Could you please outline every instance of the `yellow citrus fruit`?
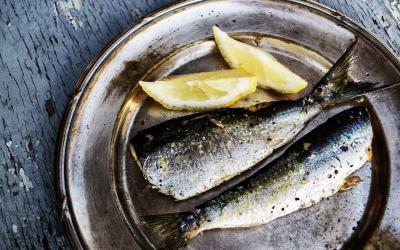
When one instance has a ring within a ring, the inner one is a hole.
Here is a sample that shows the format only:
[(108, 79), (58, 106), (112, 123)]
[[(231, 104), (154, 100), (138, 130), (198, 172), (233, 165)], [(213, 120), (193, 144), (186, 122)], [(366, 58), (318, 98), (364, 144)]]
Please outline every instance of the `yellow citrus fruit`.
[(166, 108), (174, 110), (203, 110), (227, 107), (231, 105), (243, 97), (254, 92), (257, 85), (255, 77), (242, 69), (234, 69), (230, 70), (224, 70), (209, 72), (198, 73), (169, 77), (160, 81), (150, 82), (140, 81), (139, 84), (146, 93)]
[(272, 89), (278, 92), (285, 93), (296, 93), (303, 89), (308, 85), (307, 81), (298, 76), (285, 66), (282, 64), (268, 52), (257, 47), (237, 41), (230, 37), (218, 27), (214, 26), (213, 29), (215, 41), (222, 55), (231, 68), (242, 68), (257, 77), (257, 83), (259, 87)]

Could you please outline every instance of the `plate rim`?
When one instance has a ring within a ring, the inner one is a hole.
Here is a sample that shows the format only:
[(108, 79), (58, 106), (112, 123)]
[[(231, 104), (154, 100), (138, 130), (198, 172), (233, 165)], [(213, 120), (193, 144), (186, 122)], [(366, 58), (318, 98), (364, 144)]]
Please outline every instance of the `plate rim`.
[[(68, 102), (61, 120), (56, 145), (56, 159), (55, 157), (56, 177), (57, 201), (60, 206), (61, 221), (72, 246), (77, 249), (84, 249), (89, 248), (83, 238), (78, 225), (79, 224), (71, 211), (71, 198), (69, 192), (69, 185), (66, 177), (69, 169), (66, 163), (68, 136), (70, 132), (70, 126), (73, 122), (76, 109), (80, 103), (81, 97), (90, 84), (92, 78), (103, 63), (121, 43), (130, 35), (140, 33), (142, 28), (150, 25), (159, 18), (181, 8), (200, 3), (216, 1), (214, 0), (177, 0), (179, 1), (164, 6), (140, 18), (136, 21), (128, 25), (110, 40), (94, 57), (86, 67), (76, 82), (74, 86), (73, 92)], [(343, 24), (347, 29), (351, 30), (360, 35), (373, 46), (384, 54), (387, 59), (400, 71), (400, 57), (395, 54), (393, 50), (374, 34), (369, 31), (356, 21), (330, 7), (312, 0), (271, 0), (278, 2), (294, 3), (305, 7), (309, 10), (314, 10), (330, 18), (335, 19), (339, 23)], [(265, 0), (255, 0), (263, 2)]]

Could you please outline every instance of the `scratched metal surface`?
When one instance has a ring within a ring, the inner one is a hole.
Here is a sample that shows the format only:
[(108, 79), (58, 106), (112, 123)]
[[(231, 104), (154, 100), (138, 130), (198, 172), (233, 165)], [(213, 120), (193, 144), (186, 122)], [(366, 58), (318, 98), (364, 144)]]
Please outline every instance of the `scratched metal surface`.
[[(83, 1), (79, 0), (59, 1), (15, 1), (1, 0), (0, 5), (0, 118), (0, 191), (0, 249), (31, 248), (44, 249), (69, 248), (68, 241), (61, 228), (59, 205), (55, 196), (55, 147), (57, 134), (64, 110), (73, 91), (75, 83), (93, 57), (116, 35), (127, 25), (172, 1), (121, 1)], [(354, 19), (380, 38), (396, 53), (400, 54), (399, 40), (400, 34), (399, 27), (400, 13), (398, 0), (341, 0), (337, 1), (321, 0), (319, 2), (326, 4)], [(373, 245), (380, 246), (395, 240), (391, 231), (385, 229), (374, 236)], [(394, 124), (388, 128), (394, 131), (392, 136), (398, 135)], [(392, 148), (398, 152), (399, 143), (393, 143)], [(399, 179), (393, 179), (392, 182), (399, 183)], [(388, 211), (394, 215), (397, 211)], [(395, 168), (400, 168), (397, 162)]]

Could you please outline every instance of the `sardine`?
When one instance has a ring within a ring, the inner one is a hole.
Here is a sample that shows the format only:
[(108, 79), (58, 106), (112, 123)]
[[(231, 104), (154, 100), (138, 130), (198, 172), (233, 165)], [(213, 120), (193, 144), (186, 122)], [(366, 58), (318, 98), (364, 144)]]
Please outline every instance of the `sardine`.
[(176, 249), (185, 244), (203, 231), (220, 228), (227, 228), (250, 227), (268, 223), (273, 220), (314, 204), (338, 192), (351, 174), (360, 168), (372, 157), (371, 148), (373, 133), (369, 115), (366, 109), (358, 107), (343, 112), (335, 116), (291, 146), (284, 155), (259, 171), (251, 177), (213, 199), (205, 202), (192, 211), (173, 214), (143, 216), (144, 221), (155, 229), (159, 228), (161, 232), (165, 237), (167, 248)]
[(311, 95), (297, 101), (284, 101), (275, 103), (270, 106), (254, 112), (239, 109), (223, 110), (197, 114), (168, 121), (142, 131), (132, 139), (133, 148), (132, 153), (147, 180), (162, 193), (171, 195), (178, 200), (186, 199), (204, 192), (228, 180), (253, 166), (268, 156), (275, 150), (292, 141), (311, 119), (321, 112), (325, 104), (333, 104), (342, 93), (341, 91), (347, 82), (347, 71), (353, 58), (352, 49), (355, 45), (355, 41), (334, 65), (320, 82)]

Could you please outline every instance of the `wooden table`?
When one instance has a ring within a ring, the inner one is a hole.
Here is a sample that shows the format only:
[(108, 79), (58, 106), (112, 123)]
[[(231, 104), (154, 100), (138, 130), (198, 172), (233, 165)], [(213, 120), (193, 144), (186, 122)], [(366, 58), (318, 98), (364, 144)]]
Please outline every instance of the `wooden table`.
[[(126, 26), (147, 14), (174, 1), (172, 0), (129, 0), (106, 1), (82, 0), (39, 1), (25, 0), (16, 1), (8, 0), (0, 0), (0, 118), (0, 249), (43, 249), (69, 248), (68, 238), (63, 233), (55, 189), (55, 160), (57, 135), (65, 108), (74, 88), (75, 83), (90, 61), (106, 44)], [(400, 2), (396, 0), (319, 0), (320, 3), (325, 4), (343, 13), (362, 25), (376, 35), (396, 53), (400, 55)]]

